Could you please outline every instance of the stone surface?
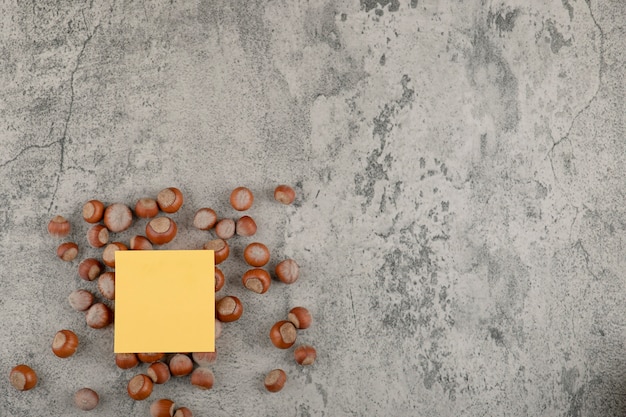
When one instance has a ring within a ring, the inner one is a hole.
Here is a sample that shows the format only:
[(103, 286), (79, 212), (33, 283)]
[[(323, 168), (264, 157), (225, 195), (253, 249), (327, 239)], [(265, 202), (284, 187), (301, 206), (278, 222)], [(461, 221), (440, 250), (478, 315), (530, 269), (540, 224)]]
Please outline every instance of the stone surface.
[[(181, 211), (171, 216), (179, 223), (179, 236), (164, 248), (199, 248), (212, 234), (191, 229), (194, 210), (209, 205), (222, 217), (239, 217), (228, 205), (229, 191), (242, 184), (256, 192), (255, 204), (249, 212), (260, 226), (256, 237), (233, 239), (231, 258), (223, 264), (227, 283), (220, 293), (240, 296), (246, 310), (240, 321), (223, 325), (213, 391), (200, 392), (183, 377), (156, 388), (151, 399), (168, 397), (200, 416), (266, 415), (279, 416), (395, 415), (400, 416), (604, 416), (626, 414), (625, 206), (625, 4), (620, 0), (468, 0), (164, 1), (122, 2), (114, 1), (3, 2), (0, 6), (0, 200), (0, 318), (0, 416), (83, 415), (72, 404), (74, 391), (87, 386), (99, 392), (100, 403), (91, 416), (148, 415), (150, 400), (135, 403), (125, 394), (127, 381), (140, 370), (123, 371), (114, 367), (112, 329), (91, 330), (66, 301), (74, 288), (97, 289), (75, 275), (79, 260), (100, 253), (86, 244), (81, 204), (93, 198), (129, 204), (169, 186), (178, 186), (187, 197)], [(272, 250), (271, 267), (288, 256), (299, 261), (300, 280), (289, 287), (275, 281), (266, 295), (253, 294), (241, 286), (243, 246), (258, 239)], [(296, 365), (292, 350), (276, 350), (267, 338), (270, 327), (297, 304), (310, 308), (315, 322), (297, 341), (317, 347), (317, 362), (308, 368)], [(54, 257), (59, 240), (46, 235), (46, 222), (57, 213), (69, 218), (81, 249), (78, 260), (66, 264)], [(54, 358), (49, 345), (60, 328), (74, 329), (81, 341), (77, 354), (69, 359)], [(17, 363), (27, 363), (39, 373), (39, 385), (30, 392), (18, 392), (8, 383), (8, 372)], [(276, 394), (265, 393), (262, 379), (269, 370), (281, 367), (289, 376), (284, 390)], [(298, 194), (296, 205), (287, 207), (272, 201), (272, 189), (279, 183), (293, 184)], [(125, 242), (146, 225), (143, 220), (113, 238)]]

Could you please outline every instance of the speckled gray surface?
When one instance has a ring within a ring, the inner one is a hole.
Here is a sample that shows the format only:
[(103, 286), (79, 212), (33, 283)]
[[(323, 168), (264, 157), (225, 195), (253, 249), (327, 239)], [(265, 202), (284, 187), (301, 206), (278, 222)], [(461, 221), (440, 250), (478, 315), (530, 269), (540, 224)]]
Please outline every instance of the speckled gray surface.
[[(624, 250), (626, 176), (625, 97), (626, 4), (621, 0), (523, 0), (160, 1), (124, 2), (114, 1), (8, 1), (0, 4), (0, 285), (0, 372), (0, 416), (83, 415), (72, 407), (72, 392), (86, 385), (100, 392), (101, 404), (90, 416), (148, 415), (149, 402), (132, 402), (125, 394), (126, 383), (137, 371), (122, 371), (113, 366), (112, 329), (91, 330), (65, 300), (71, 289), (95, 287), (76, 276), (77, 261), (67, 265), (55, 258), (56, 241), (44, 229), (55, 213), (69, 217), (75, 227), (71, 238), (82, 244), (80, 258), (98, 254), (85, 244), (80, 208), (90, 198), (129, 203), (171, 185), (183, 189), (187, 202), (176, 216), (181, 232), (169, 248), (198, 248), (210, 235), (190, 228), (194, 209), (211, 205), (224, 217), (237, 216), (227, 203), (230, 189), (245, 184), (257, 194), (251, 213), (260, 225), (257, 237), (273, 250), (272, 264), (289, 255), (301, 264), (301, 279), (291, 287), (275, 283), (266, 295), (254, 295), (240, 287), (241, 249), (250, 238), (233, 241), (233, 254), (224, 266), (228, 281), (222, 293), (240, 295), (247, 309), (240, 321), (226, 325), (218, 346), (215, 389), (201, 393), (184, 378), (156, 388), (151, 398), (170, 397), (201, 416), (386, 416), (614, 416), (626, 414), (626, 258)], [(310, 308), (315, 323), (298, 337), (318, 348), (318, 362), (310, 368), (296, 366), (289, 351), (274, 349), (267, 338), (268, 329), (295, 304)], [(76, 356), (61, 361), (50, 352), (51, 339), (59, 328), (72, 328), (83, 341)], [(24, 361), (39, 372), (40, 384), (30, 392), (16, 392), (6, 378), (11, 367)], [(279, 366), (290, 378), (283, 392), (269, 395), (262, 386), (263, 374)], [(272, 201), (272, 189), (279, 182), (296, 186), (298, 202), (288, 208)], [(127, 242), (130, 231), (116, 237)]]

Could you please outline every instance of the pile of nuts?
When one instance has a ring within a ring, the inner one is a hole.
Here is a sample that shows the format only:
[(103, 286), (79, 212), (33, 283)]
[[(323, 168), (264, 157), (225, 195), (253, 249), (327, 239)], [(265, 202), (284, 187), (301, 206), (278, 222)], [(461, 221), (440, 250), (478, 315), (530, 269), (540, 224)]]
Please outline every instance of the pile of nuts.
[[(104, 301), (99, 303), (91, 291), (79, 288), (68, 296), (69, 305), (76, 311), (84, 312), (87, 326), (97, 329), (104, 328), (113, 322), (113, 311), (109, 303), (115, 300), (115, 252), (127, 250), (149, 250), (172, 241), (176, 236), (178, 228), (174, 219), (158, 213), (172, 214), (179, 210), (184, 200), (182, 192), (178, 188), (171, 187), (160, 191), (155, 199), (143, 197), (136, 202), (133, 210), (123, 203), (114, 203), (107, 206), (99, 200), (91, 200), (83, 205), (82, 214), (85, 221), (93, 225), (87, 232), (86, 240), (92, 248), (102, 248), (101, 258), (84, 258), (78, 265), (78, 276), (85, 281), (97, 281), (97, 289)], [(192, 353), (115, 353), (115, 364), (122, 369), (133, 369), (141, 363), (149, 364), (146, 371), (132, 377), (128, 382), (127, 391), (130, 398), (140, 401), (148, 398), (152, 393), (154, 384), (164, 384), (172, 377), (190, 376), (190, 384), (204, 390), (211, 389), (214, 384), (214, 375), (209, 366), (217, 360), (217, 352), (196, 352)], [(213, 230), (217, 238), (204, 243), (203, 249), (213, 250), (215, 257), (215, 292), (220, 291), (225, 284), (225, 276), (218, 266), (231, 255), (228, 240), (236, 235), (247, 237), (255, 235), (258, 226), (252, 217), (245, 215), (236, 220), (229, 218), (220, 219), (213, 209), (205, 207), (195, 211), (193, 226), (201, 230)], [(271, 274), (263, 268), (270, 261), (270, 249), (260, 241), (247, 244), (243, 252), (244, 261), (251, 267), (242, 277), (242, 284), (246, 289), (259, 294), (267, 292), (272, 282)], [(291, 309), (286, 318), (275, 323), (269, 331), (269, 337), (273, 345), (281, 349), (291, 348), (295, 344), (298, 331), (308, 328), (313, 320), (307, 308), (299, 306)], [(232, 294), (216, 299), (215, 339), (220, 338), (222, 323), (237, 321), (244, 311), (241, 300)], [(70, 358), (79, 349), (79, 339), (73, 331), (64, 329), (57, 332), (51, 343), (52, 353), (60, 358)], [(17, 390), (26, 391), (36, 387), (38, 380), (36, 372), (24, 363), (14, 367), (10, 373), (10, 382)], [(158, 399), (151, 404), (150, 412), (153, 417), (190, 417), (193, 413), (186, 407), (177, 408), (174, 402), (168, 399)], [(278, 263), (274, 272), (277, 279), (285, 284), (292, 284), (299, 279), (299, 266), (293, 259), (285, 259)], [(254, 194), (246, 187), (237, 187), (230, 195), (230, 205), (239, 212), (248, 210), (254, 202)], [(93, 410), (99, 403), (99, 395), (90, 388), (82, 388), (75, 393), (74, 403), (80, 410)], [(148, 220), (144, 234), (131, 237), (128, 244), (112, 240), (112, 235), (130, 229), (134, 216)], [(288, 377), (282, 369), (273, 369), (265, 376), (264, 385), (269, 392), (280, 392)], [(48, 224), (48, 234), (58, 238), (66, 238), (72, 229), (68, 219), (56, 215)], [(294, 349), (294, 360), (301, 365), (312, 365), (316, 358), (316, 348), (305, 344)], [(69, 241), (57, 246), (57, 255), (62, 261), (71, 262), (79, 256), (79, 244)], [(279, 185), (274, 192), (275, 201), (290, 205), (295, 199), (295, 191), (287, 185)]]

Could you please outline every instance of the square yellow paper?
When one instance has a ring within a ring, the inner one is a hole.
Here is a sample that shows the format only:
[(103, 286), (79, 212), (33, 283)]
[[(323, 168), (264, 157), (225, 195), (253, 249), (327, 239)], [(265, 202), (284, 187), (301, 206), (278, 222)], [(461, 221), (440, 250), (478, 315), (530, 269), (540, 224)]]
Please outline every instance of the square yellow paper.
[(215, 316), (214, 252), (207, 250), (141, 250), (139, 251), (116, 251), (115, 256), (115, 298), (114, 353), (147, 352), (214, 352)]

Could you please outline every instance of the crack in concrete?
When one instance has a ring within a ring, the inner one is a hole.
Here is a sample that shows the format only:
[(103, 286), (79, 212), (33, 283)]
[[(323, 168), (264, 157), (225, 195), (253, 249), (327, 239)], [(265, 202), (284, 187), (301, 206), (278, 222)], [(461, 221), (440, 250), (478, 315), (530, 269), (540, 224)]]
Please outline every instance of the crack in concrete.
[(605, 39), (605, 34), (603, 30), (596, 20), (590, 1), (586, 1), (591, 18), (600, 35), (599, 57), (598, 82), (596, 90), (591, 98), (584, 107), (579, 110), (573, 118), (565, 135), (561, 137), (558, 141), (554, 142), (547, 155), (550, 160), (553, 174), (556, 181), (559, 182), (555, 172), (552, 159), (552, 155), (556, 147), (565, 141), (570, 139), (570, 135), (575, 123), (580, 117), (585, 112), (590, 108), (592, 104), (597, 98), (603, 83), (603, 76), (605, 68), (605, 53), (604, 49)]
[(0, 168), (3, 168), (9, 165), (14, 162), (18, 159), (24, 154), (28, 151), (32, 149), (45, 149), (54, 146), (54, 145), (59, 143), (59, 141), (57, 140), (48, 143), (44, 145), (32, 144), (34, 145), (29, 145), (23, 148), (12, 158), (0, 164)]
[(50, 213), (55, 200), (59, 185), (61, 176), (64, 171), (65, 148), (67, 137), (68, 128), (73, 112), (75, 96), (75, 90), (74, 86), (75, 80), (75, 75), (80, 66), (83, 55), (88, 44), (91, 40), (100, 26), (100, 23), (94, 27), (93, 31), (89, 34), (83, 43), (82, 47), (77, 56), (75, 66), (70, 74), (70, 102), (69, 102), (67, 115), (64, 122), (63, 132), (61, 138), (56, 142), (60, 144), (60, 155), (58, 172), (52, 197), (47, 211)]
[(580, 239), (574, 244), (574, 248), (577, 248), (582, 252), (586, 267), (587, 270), (595, 280), (599, 280), (598, 276), (594, 273), (590, 266), (591, 258), (589, 253), (585, 248)]

